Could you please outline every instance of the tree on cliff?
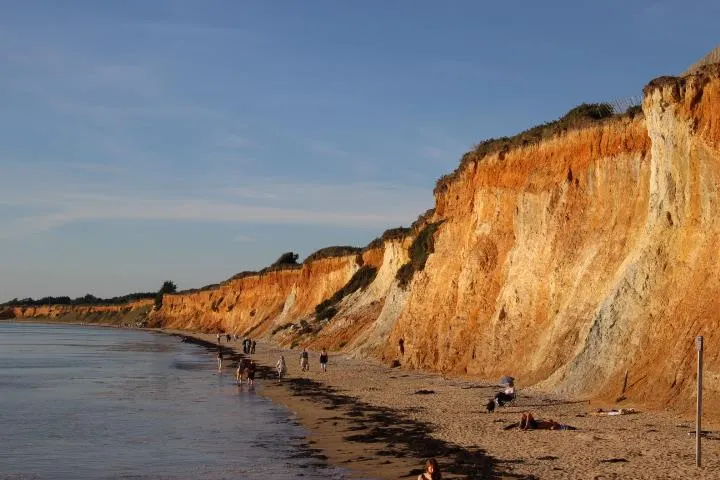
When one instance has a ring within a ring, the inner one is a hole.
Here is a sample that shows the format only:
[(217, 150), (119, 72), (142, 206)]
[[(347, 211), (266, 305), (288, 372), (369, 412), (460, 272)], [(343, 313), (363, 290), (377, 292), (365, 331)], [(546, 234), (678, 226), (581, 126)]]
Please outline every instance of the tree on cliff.
[(299, 254), (292, 252), (286, 252), (281, 255), (270, 267), (280, 267), (286, 265), (297, 265), (298, 263)]
[(155, 308), (156, 310), (161, 308), (163, 300), (163, 295), (167, 293), (173, 293), (177, 292), (177, 287), (175, 283), (166, 279), (160, 289), (157, 293), (155, 299)]

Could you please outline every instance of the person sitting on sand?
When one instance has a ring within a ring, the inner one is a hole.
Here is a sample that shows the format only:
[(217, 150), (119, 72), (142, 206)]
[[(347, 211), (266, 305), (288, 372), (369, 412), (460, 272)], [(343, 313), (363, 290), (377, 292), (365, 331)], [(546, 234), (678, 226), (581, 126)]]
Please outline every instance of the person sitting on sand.
[(425, 472), (419, 475), (417, 480), (441, 480), (442, 478), (438, 463), (435, 458), (431, 458), (426, 461)]
[(278, 379), (282, 379), (283, 376), (286, 372), (286, 365), (285, 360), (283, 355), (281, 355), (276, 365), (276, 369), (278, 374)]
[(542, 429), (549, 430), (574, 430), (577, 428), (567, 425), (561, 424), (551, 419), (549, 420), (539, 420), (534, 418), (531, 412), (523, 412), (521, 418), (519, 429), (524, 430)]
[(514, 400), (515, 396), (515, 389), (513, 383), (509, 383), (506, 387), (504, 391), (497, 393), (494, 398), (495, 404), (497, 406), (503, 406), (504, 404)]

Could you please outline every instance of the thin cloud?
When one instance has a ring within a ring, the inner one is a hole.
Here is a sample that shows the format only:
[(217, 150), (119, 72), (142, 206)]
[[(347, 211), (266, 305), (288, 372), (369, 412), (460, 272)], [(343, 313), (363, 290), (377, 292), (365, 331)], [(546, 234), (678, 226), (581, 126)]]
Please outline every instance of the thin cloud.
[(330, 142), (308, 139), (306, 141), (309, 149), (312, 153), (335, 158), (347, 158), (351, 156), (350, 152), (341, 148)]
[(246, 149), (254, 146), (254, 142), (248, 138), (237, 134), (221, 134), (223, 135), (218, 135), (215, 141), (215, 145), (222, 148), (233, 149)]
[(243, 243), (249, 243), (254, 242), (254, 239), (248, 236), (241, 234), (239, 234), (234, 237), (234, 242)]
[[(45, 211), (6, 222), (5, 236), (19, 237), (50, 230), (79, 222), (121, 220), (154, 220), (186, 222), (252, 223), (294, 225), (313, 225), (347, 227), (374, 227), (380, 229), (399, 224), (409, 224), (432, 200), (425, 190), (410, 187), (392, 187), (388, 185), (358, 184), (335, 185), (291, 184), (264, 185), (250, 203), (236, 197), (228, 196), (213, 199), (211, 195), (178, 197), (115, 195), (91, 192), (27, 192), (23, 195), (7, 192), (0, 201), (16, 207), (42, 207)], [(249, 191), (241, 191), (247, 200)]]

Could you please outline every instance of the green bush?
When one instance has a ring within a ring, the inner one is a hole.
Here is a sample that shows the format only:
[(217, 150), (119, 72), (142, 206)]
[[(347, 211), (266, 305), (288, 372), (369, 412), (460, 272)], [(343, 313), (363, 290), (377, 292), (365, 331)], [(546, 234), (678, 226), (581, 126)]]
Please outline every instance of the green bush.
[(279, 267), (287, 265), (297, 265), (298, 263), (297, 261), (299, 256), (297, 253), (291, 252), (285, 252), (269, 267)]
[(440, 222), (427, 224), (417, 235), (410, 246), (409, 252), (410, 260), (400, 268), (396, 274), (396, 278), (401, 288), (405, 289), (412, 279), (415, 273), (424, 269), (428, 257), (434, 252), (434, 237), (435, 233), (440, 226)]
[(323, 258), (338, 257), (347, 256), (359, 253), (363, 250), (357, 247), (347, 246), (332, 246), (330, 247), (323, 248), (313, 253), (306, 258), (303, 263), (306, 264)]
[(458, 167), (455, 171), (442, 177), (437, 182), (433, 193), (437, 194), (447, 187), (468, 164), (478, 161), (488, 155), (500, 152), (506, 152), (513, 148), (534, 145), (559, 133), (569, 130), (583, 127), (613, 116), (617, 113), (609, 103), (596, 103), (588, 104), (584, 103), (573, 108), (557, 120), (532, 127), (518, 134), (511, 137), (492, 138), (479, 142), (473, 150), (464, 154)]

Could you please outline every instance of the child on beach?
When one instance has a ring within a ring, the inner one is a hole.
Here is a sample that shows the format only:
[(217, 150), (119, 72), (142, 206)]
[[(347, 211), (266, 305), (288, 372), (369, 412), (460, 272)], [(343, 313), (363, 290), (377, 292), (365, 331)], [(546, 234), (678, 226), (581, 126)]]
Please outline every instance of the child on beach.
[(323, 348), (320, 355), (320, 363), (322, 371), (325, 372), (327, 371), (328, 355), (325, 348)]
[(431, 458), (427, 460), (425, 467), (425, 472), (418, 476), (418, 480), (441, 480), (442, 478), (438, 463), (435, 458)]
[(285, 360), (283, 355), (281, 355), (276, 365), (276, 369), (278, 374), (278, 380), (282, 379), (282, 378), (286, 371), (286, 365)]

